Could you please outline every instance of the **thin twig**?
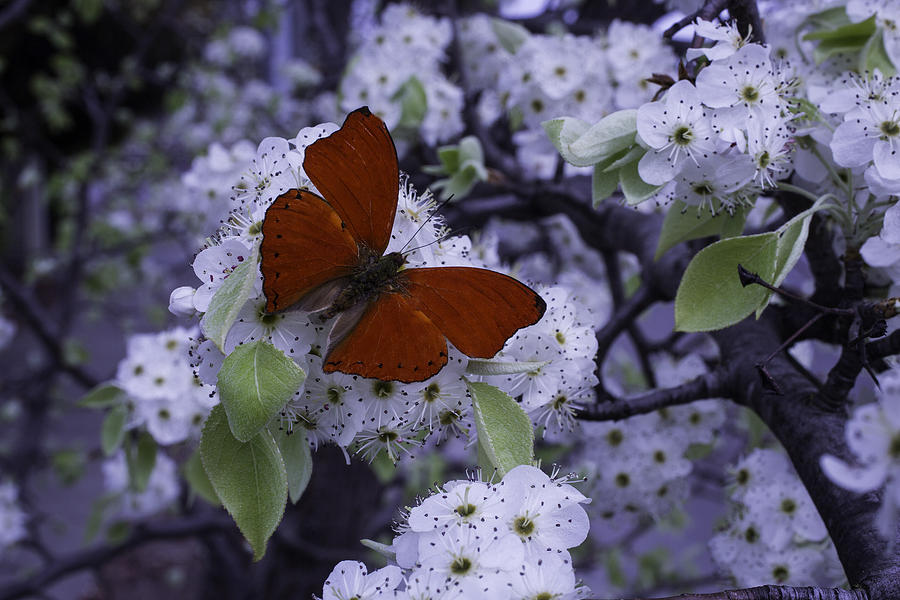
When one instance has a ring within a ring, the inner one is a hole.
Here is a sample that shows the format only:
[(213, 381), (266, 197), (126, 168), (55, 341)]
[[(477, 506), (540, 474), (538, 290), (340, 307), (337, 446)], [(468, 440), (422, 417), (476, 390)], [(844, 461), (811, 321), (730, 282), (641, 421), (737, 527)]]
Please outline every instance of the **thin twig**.
[(589, 421), (607, 421), (624, 419), (635, 415), (649, 413), (665, 407), (687, 404), (697, 400), (729, 396), (729, 380), (726, 370), (717, 369), (678, 386), (659, 389), (634, 397), (599, 403), (584, 407), (577, 415), (579, 419)]
[(598, 345), (597, 362), (601, 364), (613, 342), (623, 331), (627, 329), (629, 324), (656, 301), (656, 296), (648, 285), (642, 285), (637, 291), (617, 308), (607, 324), (597, 334)]

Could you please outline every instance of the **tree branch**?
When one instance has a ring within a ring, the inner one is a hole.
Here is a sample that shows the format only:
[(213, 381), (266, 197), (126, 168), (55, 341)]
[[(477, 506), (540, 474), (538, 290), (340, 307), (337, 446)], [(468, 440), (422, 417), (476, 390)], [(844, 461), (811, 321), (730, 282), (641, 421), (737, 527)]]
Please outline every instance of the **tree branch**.
[[(635, 348), (636, 353), (639, 360), (642, 372), (648, 387), (653, 388), (657, 387), (656, 376), (649, 359), (650, 347), (639, 325), (633, 319), (627, 326), (628, 336)], [(622, 280), (621, 271), (616, 253), (610, 252), (602, 253), (609, 286), (615, 309), (620, 308), (625, 300), (624, 286)], [(602, 360), (598, 355), (598, 362)]]
[(622, 303), (615, 311), (608, 322), (597, 334), (598, 347), (597, 354), (597, 363), (601, 364), (612, 344), (622, 331), (626, 330), (633, 324), (635, 319), (655, 302), (654, 294), (650, 287), (642, 285), (633, 295)]
[(620, 420), (634, 415), (650, 413), (664, 407), (686, 404), (698, 400), (731, 395), (729, 373), (723, 369), (717, 369), (678, 386), (654, 390), (643, 395), (590, 405), (579, 411), (577, 418), (588, 421), (599, 421)]
[(891, 544), (879, 536), (874, 520), (881, 504), (881, 498), (875, 493), (859, 494), (838, 487), (826, 477), (819, 464), (820, 458), (827, 453), (849, 460), (852, 454), (846, 444), (844, 432), (849, 418), (845, 409), (829, 409), (827, 399), (800, 374), (795, 371), (783, 355), (775, 356), (769, 364), (769, 371), (785, 392), (781, 397), (765, 390), (753, 366), (761, 359), (769, 348), (777, 347), (782, 336), (776, 315), (766, 312), (758, 322), (750, 319), (712, 335), (720, 347), (722, 364), (728, 366), (732, 374), (734, 400), (753, 409), (769, 427), (785, 448), (825, 523), (851, 585), (863, 588), (871, 600), (888, 600), (896, 597), (895, 591), (900, 589), (899, 530)]
[(706, 0), (700, 9), (691, 14), (684, 17), (665, 31), (662, 36), (668, 40), (676, 33), (694, 22), (698, 17), (710, 22), (717, 17), (723, 10), (728, 9), (730, 17), (737, 23), (742, 35), (749, 37), (755, 42), (764, 43), (763, 29), (755, 0)]
[(234, 532), (234, 523), (220, 511), (211, 511), (204, 514), (164, 522), (138, 525), (133, 533), (122, 543), (86, 549), (60, 558), (24, 581), (14, 583), (0, 589), (0, 600), (11, 600), (39, 593), (41, 589), (73, 572), (88, 568), (95, 568), (117, 557), (122, 553), (151, 541), (165, 539), (173, 539), (206, 534), (219, 531)]
[(900, 330), (896, 330), (889, 335), (880, 339), (870, 342), (866, 344), (866, 355), (873, 361), (889, 356), (900, 354)]
[(865, 592), (861, 590), (846, 590), (834, 588), (794, 587), (784, 586), (767, 585), (757, 587), (702, 594), (686, 594), (656, 599), (657, 600), (868, 600)]
[(50, 324), (50, 317), (42, 311), (40, 302), (11, 275), (4, 267), (0, 267), (0, 286), (4, 291), (5, 297), (15, 309), (16, 313), (34, 334), (49, 355), (53, 364), (61, 369), (86, 388), (92, 388), (99, 384), (99, 380), (77, 366), (69, 363), (64, 356), (61, 343), (61, 335), (53, 330)]

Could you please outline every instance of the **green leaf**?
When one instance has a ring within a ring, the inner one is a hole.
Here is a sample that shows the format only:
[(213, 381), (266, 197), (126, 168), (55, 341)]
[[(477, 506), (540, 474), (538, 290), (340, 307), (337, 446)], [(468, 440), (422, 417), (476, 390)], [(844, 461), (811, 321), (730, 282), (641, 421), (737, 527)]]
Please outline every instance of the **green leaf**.
[(684, 452), (683, 457), (689, 460), (699, 460), (705, 458), (711, 454), (716, 444), (710, 443), (691, 443)]
[(126, 396), (124, 390), (111, 383), (105, 383), (99, 385), (91, 390), (77, 402), (76, 406), (87, 408), (106, 408), (122, 403)]
[(798, 29), (802, 29), (804, 26), (809, 25), (814, 29), (834, 29), (850, 23), (844, 5), (839, 5), (811, 15), (807, 17)]
[(306, 434), (302, 428), (296, 428), (289, 434), (284, 430), (277, 431), (274, 435), (285, 463), (288, 486), (289, 497), (292, 503), (296, 504), (299, 500), (307, 486), (311, 477), (313, 466), (313, 462)]
[(453, 146), (445, 146), (438, 149), (438, 156), (444, 170), (444, 174), (450, 174), (455, 172), (459, 169), (460, 161), (460, 149), (458, 145)]
[(497, 18), (491, 18), (491, 24), (493, 31), (501, 45), (511, 54), (515, 54), (519, 48), (531, 35), (527, 28), (521, 25)]
[(62, 449), (51, 454), (51, 463), (54, 471), (64, 486), (74, 485), (83, 475), (85, 470), (86, 460), (85, 453), (72, 449)]
[(750, 207), (737, 207), (733, 215), (724, 221), (720, 235), (722, 239), (739, 236), (742, 234), (746, 222), (747, 216), (753, 208)]
[(861, 73), (872, 72), (876, 69), (880, 70), (887, 78), (896, 74), (897, 70), (886, 50), (884, 46), (883, 30), (879, 29), (867, 42), (861, 53), (859, 70)]
[(101, 446), (105, 455), (110, 456), (116, 452), (121, 446), (124, 439), (128, 410), (126, 406), (120, 404), (109, 411), (104, 420), (101, 427)]
[(439, 155), (442, 165), (430, 171), (435, 174), (448, 174), (449, 178), (439, 180), (432, 185), (433, 190), (442, 190), (441, 198), (445, 200), (452, 196), (459, 198), (465, 198), (477, 182), (487, 180), (488, 172), (484, 165), (484, 154), (480, 143), (475, 136), (465, 136), (457, 146), (445, 146), (439, 150)]
[(615, 172), (622, 167), (640, 160), (646, 154), (647, 149), (637, 145), (633, 147), (612, 154), (607, 158), (599, 162), (596, 166), (601, 164), (606, 165), (603, 169), (606, 173)]
[(677, 200), (670, 205), (662, 226), (655, 255), (655, 260), (659, 259), (666, 251), (681, 242), (719, 234), (726, 230), (731, 231), (742, 229), (747, 213), (746, 209), (738, 208), (733, 215), (720, 211), (715, 217), (710, 210), (704, 209), (698, 213), (696, 207), (691, 207)]
[(374, 460), (370, 461), (370, 467), (378, 480), (382, 485), (386, 485), (395, 479), (397, 475), (397, 469), (396, 465), (386, 452), (378, 452)]
[(592, 177), (592, 199), (593, 207), (597, 208), (601, 202), (612, 195), (618, 187), (619, 175), (618, 171), (612, 171), (608, 172), (604, 170), (601, 162), (594, 166)]
[(481, 470), (483, 479), (487, 481), (491, 481), (495, 480), (497, 472), (497, 468), (492, 462), (486, 450), (484, 445), (480, 439), (478, 439), (476, 446), (477, 463)]
[(73, 0), (71, 5), (75, 12), (84, 23), (91, 24), (95, 22), (100, 15), (103, 9), (103, 0)]
[(483, 149), (480, 142), (477, 137), (470, 135), (462, 138), (458, 144), (459, 153), (458, 157), (461, 165), (467, 161), (472, 161), (477, 164), (484, 165), (484, 156)]
[(619, 181), (627, 203), (632, 206), (639, 204), (653, 196), (663, 185), (653, 185), (645, 183), (640, 177), (638, 173), (638, 160), (623, 166), (619, 171)]
[(282, 517), (287, 499), (287, 479), (284, 462), (277, 445), (268, 430), (264, 429), (247, 442), (241, 442), (232, 435), (224, 409), (221, 405), (213, 408), (203, 428), (199, 445), (203, 466), (216, 494), (254, 551), (254, 560), (260, 560), (264, 554), (267, 541), (276, 528)]
[(603, 554), (603, 563), (606, 570), (607, 576), (611, 584), (616, 587), (622, 588), (627, 585), (627, 580), (625, 572), (622, 566), (622, 556), (621, 551), (614, 547)]
[[(771, 280), (766, 280), (775, 287), (780, 286), (801, 257), (807, 240), (809, 227), (813, 214), (821, 209), (823, 203), (819, 201), (810, 208), (800, 213), (779, 228), (775, 233), (778, 237), (776, 247), (776, 260), (775, 271)], [(756, 315), (758, 319), (769, 302), (772, 292), (767, 290), (763, 300), (757, 308)]]
[(100, 531), (104, 520), (104, 514), (108, 508), (117, 502), (121, 496), (120, 492), (110, 493), (101, 496), (93, 502), (85, 526), (85, 543), (91, 542), (97, 535)]
[(666, 547), (658, 547), (639, 556), (637, 580), (641, 588), (649, 588), (656, 585), (665, 578), (666, 566), (670, 562), (669, 551)]
[(479, 443), (487, 459), (498, 471), (500, 478), (517, 465), (532, 464), (534, 456), (534, 434), (532, 422), (522, 408), (509, 396), (492, 385), (479, 382), (472, 382), (467, 385), (472, 395), (475, 420)]
[(185, 462), (182, 470), (184, 477), (190, 486), (193, 493), (195, 493), (213, 506), (222, 505), (203, 467), (199, 450), (192, 454), (190, 458)]
[(605, 117), (592, 126), (570, 145), (569, 150), (585, 166), (594, 164), (620, 151), (629, 149), (635, 146), (637, 109), (627, 109), (615, 112)]
[(803, 39), (819, 41), (814, 50), (814, 55), (817, 65), (835, 54), (844, 53), (856, 54), (861, 52), (876, 30), (875, 15), (866, 20), (858, 23), (852, 23), (835, 29), (813, 32), (806, 35)]
[(305, 373), (295, 362), (271, 344), (262, 340), (237, 346), (224, 360), (218, 375), (218, 392), (233, 434), (239, 441), (249, 441), (277, 414), (305, 380)]
[(605, 117), (592, 126), (581, 119), (566, 117), (544, 121), (542, 125), (549, 138), (565, 161), (576, 166), (592, 166), (624, 151), (629, 151), (635, 145), (636, 123), (636, 110), (630, 109), (616, 112)]
[(675, 299), (675, 330), (692, 332), (722, 329), (738, 322), (754, 311), (766, 297), (767, 290), (759, 286), (743, 287), (739, 279), (737, 265), (741, 264), (767, 281), (772, 281), (775, 273), (778, 235), (772, 232), (762, 234), (725, 239), (708, 246), (695, 255), (683, 275)]
[(872, 16), (864, 21), (853, 23), (851, 22), (828, 29), (822, 29), (808, 33), (802, 38), (805, 40), (830, 41), (841, 41), (856, 40), (864, 43), (876, 30), (876, 24), (875, 15)]
[(590, 129), (590, 124), (583, 120), (571, 117), (563, 117), (546, 121), (541, 124), (549, 138), (560, 154), (563, 159), (572, 164), (578, 166), (590, 166), (594, 163), (579, 163), (577, 157), (570, 152), (569, 148), (573, 142)]
[(226, 336), (236, 318), (238, 313), (252, 293), (256, 277), (258, 253), (258, 246), (255, 245), (250, 257), (234, 269), (230, 275), (225, 279), (210, 301), (209, 307), (200, 322), (200, 327), (204, 335), (213, 341), (220, 350), (225, 353), (224, 346)]
[(107, 527), (106, 534), (106, 542), (112, 545), (116, 545), (124, 542), (132, 531), (132, 525), (129, 521), (121, 520), (116, 520)]
[(467, 373), (478, 375), (501, 375), (523, 373), (538, 370), (549, 362), (547, 361), (523, 361), (519, 362), (511, 361), (504, 361), (488, 359), (469, 359), (466, 370)]
[(421, 82), (415, 76), (411, 76), (399, 89), (395, 97), (399, 97), (401, 104), (401, 115), (399, 123), (401, 127), (417, 128), (421, 125), (427, 110), (427, 98), (425, 90)]
[(807, 240), (810, 222), (813, 215), (811, 212), (805, 211), (785, 224), (776, 231), (778, 238), (776, 249), (776, 266), (774, 276), (770, 283), (775, 286), (780, 286), (801, 257)]
[(133, 490), (140, 493), (146, 490), (151, 475), (156, 463), (157, 445), (152, 436), (144, 430), (138, 436), (137, 442), (127, 448), (126, 458), (129, 474), (129, 483)]

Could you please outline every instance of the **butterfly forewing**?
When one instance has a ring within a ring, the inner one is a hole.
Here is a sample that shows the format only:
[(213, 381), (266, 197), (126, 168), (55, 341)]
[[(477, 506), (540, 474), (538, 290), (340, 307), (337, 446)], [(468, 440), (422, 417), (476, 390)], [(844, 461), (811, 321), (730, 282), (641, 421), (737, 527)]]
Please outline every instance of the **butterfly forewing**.
[(267, 301), (266, 310), (271, 313), (288, 307), (324, 284), (351, 274), (359, 260), (357, 243), (333, 208), (318, 196), (308, 191), (291, 190), (276, 199), (268, 209), (262, 227), (263, 238), (260, 249), (263, 289)]
[(325, 359), (323, 368), (325, 372), (339, 371), (374, 378), (407, 382), (422, 381), (436, 374), (447, 362), (447, 346), (445, 336), (432, 321), (419, 310), (412, 306), (408, 297), (397, 293), (383, 293), (370, 304), (354, 327), (330, 349)]
[(364, 107), (349, 114), (340, 130), (311, 144), (305, 151), (304, 170), (317, 189), (342, 218), (355, 239), (364, 244), (376, 255), (382, 255), (388, 245), (398, 200), (399, 186), (399, 170), (395, 146), (387, 128), (381, 119)]
[(535, 324), (542, 316), (546, 307), (544, 300), (537, 293), (512, 277), (485, 269), (470, 267), (410, 268), (401, 272), (409, 297), (410, 305), (422, 311), (450, 341), (460, 351), (472, 357), (492, 358), (518, 329)]

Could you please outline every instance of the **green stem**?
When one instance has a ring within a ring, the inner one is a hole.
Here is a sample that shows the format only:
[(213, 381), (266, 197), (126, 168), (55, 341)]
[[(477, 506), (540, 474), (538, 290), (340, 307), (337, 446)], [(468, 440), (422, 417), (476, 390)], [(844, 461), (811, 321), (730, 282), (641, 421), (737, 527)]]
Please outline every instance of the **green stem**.
[(820, 198), (818, 197), (810, 191), (795, 185), (780, 181), (775, 185), (779, 189), (800, 195), (815, 203)]

